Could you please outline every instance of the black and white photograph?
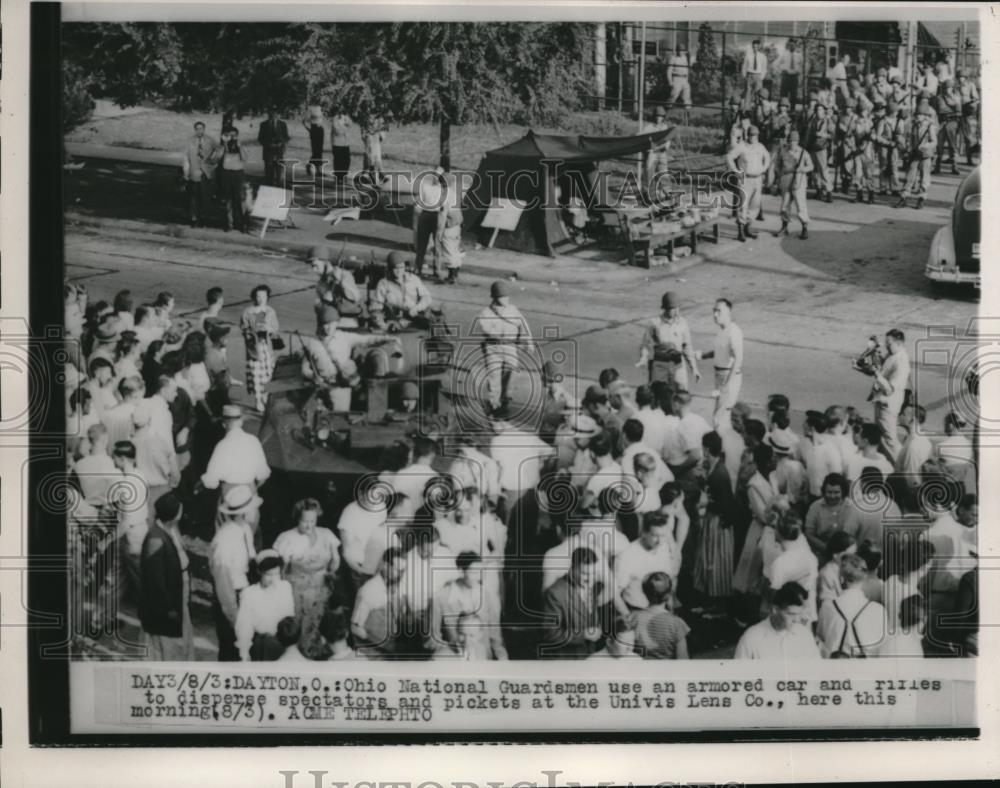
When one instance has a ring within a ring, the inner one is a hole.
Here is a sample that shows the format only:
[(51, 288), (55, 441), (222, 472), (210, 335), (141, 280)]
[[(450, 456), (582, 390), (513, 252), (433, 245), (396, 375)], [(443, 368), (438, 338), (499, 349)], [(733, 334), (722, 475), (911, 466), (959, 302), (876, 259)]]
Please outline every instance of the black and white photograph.
[(719, 6), (583, 8), (564, 14), (429, 15), (305, 8), (67, 4), (48, 16), (54, 63), (50, 117), (32, 116), (32, 140), (60, 140), (45, 216), (55, 261), (30, 254), (32, 288), (63, 308), (47, 329), (46, 423), (65, 427), (32, 434), (23, 509), (46, 519), (46, 551), (64, 550), (60, 624), (44, 626), (45, 663), (66, 671), (67, 735), (208, 737), (223, 734), (601, 734), (760, 733), (977, 737), (980, 640), (980, 497), (991, 423), (980, 415), (980, 371), (988, 309), (981, 310), (982, 175), (988, 23), (986, 6)]

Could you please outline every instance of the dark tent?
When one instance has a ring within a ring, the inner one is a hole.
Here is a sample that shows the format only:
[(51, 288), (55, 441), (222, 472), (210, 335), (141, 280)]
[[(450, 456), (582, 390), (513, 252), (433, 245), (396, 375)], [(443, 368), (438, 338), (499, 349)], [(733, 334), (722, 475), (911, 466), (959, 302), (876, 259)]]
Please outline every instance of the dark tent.
[(560, 223), (556, 187), (564, 199), (571, 193), (582, 196), (588, 206), (602, 202), (597, 175), (599, 162), (643, 153), (663, 143), (673, 130), (672, 128), (629, 137), (603, 137), (544, 135), (530, 131), (522, 138), (503, 147), (488, 151), (481, 161), (476, 179), (467, 194), (464, 222), (469, 231), (479, 231), (481, 223), (494, 199), (511, 198), (528, 203), (515, 230), (498, 235), (497, 245), (522, 251), (555, 256), (555, 245), (567, 239)]

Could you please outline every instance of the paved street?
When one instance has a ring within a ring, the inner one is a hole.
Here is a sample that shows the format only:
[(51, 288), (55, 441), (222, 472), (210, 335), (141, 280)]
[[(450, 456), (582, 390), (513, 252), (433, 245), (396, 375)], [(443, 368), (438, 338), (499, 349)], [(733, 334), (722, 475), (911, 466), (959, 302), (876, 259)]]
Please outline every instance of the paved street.
[[(604, 367), (615, 366), (631, 383), (643, 383), (644, 373), (633, 367), (644, 321), (655, 313), (663, 290), (677, 291), (698, 347), (709, 348), (714, 331), (711, 316), (712, 301), (722, 294), (735, 302), (735, 318), (747, 337), (743, 399), (760, 406), (771, 392), (782, 391), (790, 397), (795, 411), (842, 402), (865, 408), (869, 380), (849, 369), (851, 358), (863, 348), (868, 336), (896, 325), (904, 330), (911, 347), (932, 326), (954, 326), (960, 336), (978, 309), (975, 291), (952, 287), (934, 288), (921, 273), (933, 233), (946, 221), (958, 177), (937, 176), (924, 209), (892, 209), (885, 198), (876, 206), (856, 205), (840, 199), (831, 204), (813, 202), (809, 241), (775, 238), (762, 230), (777, 228), (777, 198), (765, 198), (766, 218), (757, 241), (701, 246), (707, 259), (673, 276), (661, 270), (620, 269), (587, 285), (554, 286), (545, 282), (519, 282), (515, 299), (544, 345), (567, 344), (578, 359), (566, 369), (586, 384)], [(236, 321), (253, 285), (265, 281), (275, 291), (272, 300), (285, 330), (311, 331), (314, 276), (300, 260), (248, 246), (211, 243), (131, 232), (109, 232), (80, 229), (70, 230), (66, 238), (67, 274), (86, 283), (95, 297), (111, 297), (119, 288), (130, 287), (139, 302), (164, 289), (174, 292), (180, 313), (201, 310), (206, 288), (220, 284), (227, 293), (225, 316)], [(430, 286), (450, 320), (467, 332), (476, 313), (488, 302), (488, 279), (465, 274), (459, 287)], [(947, 377), (940, 368), (926, 368), (919, 376), (918, 396), (930, 413), (928, 425), (937, 427), (947, 407)], [(708, 415), (710, 383), (707, 376), (695, 389), (697, 409)], [(242, 377), (241, 343), (237, 341), (230, 352), (237, 377)], [(502, 267), (505, 252), (493, 249), (497, 267)]]

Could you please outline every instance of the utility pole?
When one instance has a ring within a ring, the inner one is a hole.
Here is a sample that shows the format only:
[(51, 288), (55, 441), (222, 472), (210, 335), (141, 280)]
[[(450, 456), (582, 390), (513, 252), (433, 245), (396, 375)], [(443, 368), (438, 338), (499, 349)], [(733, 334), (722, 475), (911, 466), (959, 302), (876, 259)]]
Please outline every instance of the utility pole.
[(607, 37), (606, 24), (602, 22), (595, 25), (595, 48), (594, 55), (595, 61), (594, 84), (594, 90), (598, 98), (598, 110), (604, 110), (607, 90)]
[[(641, 39), (639, 69), (638, 113), (638, 131), (641, 135), (644, 130), (644, 105), (645, 83), (646, 43), (646, 21), (641, 22)], [(639, 183), (642, 183), (643, 173), (643, 161), (640, 154), (638, 166), (638, 175)]]

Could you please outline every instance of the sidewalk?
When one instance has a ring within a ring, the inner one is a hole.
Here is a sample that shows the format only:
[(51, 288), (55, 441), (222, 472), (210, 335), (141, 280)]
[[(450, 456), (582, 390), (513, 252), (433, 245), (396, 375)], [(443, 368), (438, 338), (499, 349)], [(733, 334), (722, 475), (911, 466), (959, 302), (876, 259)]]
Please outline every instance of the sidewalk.
[[(258, 231), (251, 234), (227, 233), (211, 228), (190, 228), (186, 224), (157, 221), (152, 218), (120, 218), (104, 194), (94, 194), (83, 187), (82, 196), (75, 199), (66, 214), (67, 222), (114, 232), (144, 233), (239, 249), (250, 246), (302, 257), (316, 244), (328, 245), (336, 255), (344, 245), (344, 253), (367, 263), (372, 253), (381, 261), (390, 250), (411, 250), (412, 234), (411, 229), (386, 221), (364, 220), (343, 220), (334, 228), (325, 219), (326, 209), (295, 208), (290, 214), (295, 227), (270, 227), (262, 240)], [(636, 268), (617, 262), (581, 256), (562, 255), (551, 258), (503, 249), (474, 248), (466, 244), (463, 272), (491, 278), (515, 278), (522, 281), (562, 285), (598, 285), (612, 283), (641, 283), (654, 278), (665, 279), (698, 264), (705, 258), (700, 254), (694, 254), (673, 263), (650, 269)], [(177, 168), (176, 172), (155, 172), (156, 178), (163, 181), (177, 207), (166, 206), (157, 216), (167, 218), (179, 212), (184, 196), (165, 182), (176, 177), (181, 165), (181, 154), (130, 148), (68, 142), (67, 149), (73, 157), (87, 159), (103, 174), (100, 162), (126, 163), (155, 168)], [(724, 252), (734, 242), (724, 237), (718, 245), (707, 246), (713, 256)], [(263, 176), (261, 163), (249, 162), (247, 172), (251, 177)], [(140, 180), (142, 174), (133, 172), (128, 187)], [(86, 202), (91, 197), (106, 204), (93, 207)], [(147, 180), (141, 187), (147, 193), (154, 185)]]

